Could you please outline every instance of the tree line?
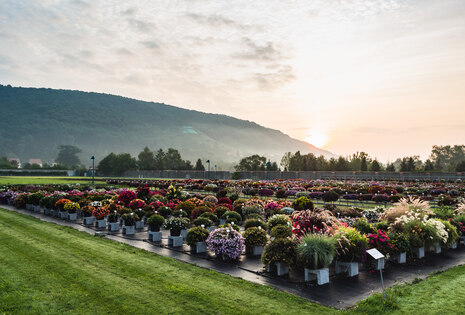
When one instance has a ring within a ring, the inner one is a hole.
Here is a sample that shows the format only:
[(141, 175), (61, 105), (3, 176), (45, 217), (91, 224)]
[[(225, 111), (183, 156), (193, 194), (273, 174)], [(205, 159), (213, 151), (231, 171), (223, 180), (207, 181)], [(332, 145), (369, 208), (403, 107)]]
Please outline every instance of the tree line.
[(423, 162), (418, 155), (402, 157), (397, 159), (393, 162), (385, 164), (381, 163), (375, 158), (370, 157), (366, 152), (357, 152), (352, 155), (326, 159), (323, 155), (317, 156), (311, 153), (303, 154), (299, 151), (293, 153), (289, 152), (285, 153), (280, 162), (280, 169), (275, 162), (271, 163), (264, 156), (254, 155), (241, 159), (235, 167), (235, 171), (339, 171), (371, 171), (376, 172), (380, 171), (393, 172), (465, 172), (465, 145), (443, 146), (434, 145), (429, 158)]
[(191, 161), (182, 159), (181, 155), (178, 150), (169, 147), (166, 152), (162, 149), (158, 149), (156, 152), (152, 151), (146, 146), (138, 155), (137, 158), (133, 157), (128, 153), (124, 153), (116, 154), (112, 152), (101, 160), (98, 165), (98, 173), (107, 176), (122, 176), (125, 172), (133, 170), (195, 170), (204, 171), (205, 169), (200, 158), (197, 161), (195, 165), (192, 165)]

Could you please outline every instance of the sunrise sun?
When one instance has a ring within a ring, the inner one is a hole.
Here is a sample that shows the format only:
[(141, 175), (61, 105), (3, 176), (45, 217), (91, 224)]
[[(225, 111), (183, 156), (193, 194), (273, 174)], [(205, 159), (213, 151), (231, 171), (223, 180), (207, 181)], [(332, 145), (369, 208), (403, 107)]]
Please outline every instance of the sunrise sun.
[(310, 136), (305, 139), (305, 141), (319, 148), (325, 147), (323, 146), (326, 145), (328, 141), (328, 136), (324, 133), (321, 131), (317, 130), (310, 132)]

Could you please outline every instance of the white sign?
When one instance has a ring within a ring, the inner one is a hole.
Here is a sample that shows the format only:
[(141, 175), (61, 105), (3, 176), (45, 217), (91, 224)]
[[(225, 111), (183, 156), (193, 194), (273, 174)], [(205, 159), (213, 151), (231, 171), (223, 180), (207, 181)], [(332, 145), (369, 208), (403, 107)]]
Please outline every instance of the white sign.
[(372, 257), (377, 260), (385, 257), (382, 253), (377, 250), (378, 249), (372, 248), (374, 249), (367, 250), (367, 253)]

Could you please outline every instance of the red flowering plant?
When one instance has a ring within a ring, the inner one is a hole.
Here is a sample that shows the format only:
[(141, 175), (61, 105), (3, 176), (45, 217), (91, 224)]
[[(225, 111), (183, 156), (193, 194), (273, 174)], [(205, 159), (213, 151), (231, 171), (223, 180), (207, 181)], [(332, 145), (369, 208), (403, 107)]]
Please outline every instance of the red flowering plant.
[(129, 204), (132, 200), (137, 198), (137, 193), (131, 190), (125, 190), (127, 189), (120, 191), (116, 200), (124, 206), (129, 206)]
[(149, 188), (146, 184), (144, 187), (138, 187), (137, 190), (137, 198), (146, 201), (150, 199), (151, 195), (150, 186)]
[(375, 248), (385, 255), (386, 255), (391, 252), (392, 252), (394, 246), (386, 232), (382, 230), (378, 230), (376, 233), (372, 233), (366, 234), (366, 235), (368, 239), (368, 247), (371, 248)]
[(150, 205), (150, 206), (154, 208), (154, 210), (158, 210), (158, 208), (163, 207), (166, 205), (163, 202), (159, 201), (153, 201), (155, 202), (151, 202)]
[(226, 197), (222, 197), (218, 199), (218, 204), (228, 204), (232, 205), (232, 201), (228, 198)]
[(300, 238), (306, 234), (311, 233), (327, 234), (330, 235), (334, 234), (334, 228), (341, 224), (337, 218), (329, 211), (321, 210), (319, 211), (305, 210), (303, 211), (298, 211), (294, 212), (291, 218), (293, 227), (292, 230), (293, 234)]
[(115, 212), (115, 210), (118, 214), (121, 211), (122, 207), (122, 206), (116, 203), (110, 203), (107, 207), (110, 212)]
[(166, 201), (166, 206), (172, 209), (173, 210), (175, 210), (176, 207), (179, 202), (179, 199), (174, 199), (172, 200), (171, 200), (167, 202)]
[(140, 199), (134, 199), (130, 201), (128, 206), (133, 210), (140, 209), (147, 204), (142, 200)]
[(110, 210), (108, 208), (104, 207), (99, 207), (92, 211), (92, 215), (98, 220), (101, 220), (105, 218), (110, 212)]

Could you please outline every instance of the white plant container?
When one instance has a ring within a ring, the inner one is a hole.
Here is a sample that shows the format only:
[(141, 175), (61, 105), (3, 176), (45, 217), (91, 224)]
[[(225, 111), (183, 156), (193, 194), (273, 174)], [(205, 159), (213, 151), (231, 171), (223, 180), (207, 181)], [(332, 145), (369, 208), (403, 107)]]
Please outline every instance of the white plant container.
[(328, 268), (314, 269), (309, 269), (305, 268), (304, 270), (305, 280), (306, 282), (314, 280), (316, 277), (317, 283), (318, 285), (322, 285), (328, 283), (329, 283), (329, 270)]
[(147, 238), (149, 241), (156, 242), (160, 242), (162, 239), (162, 232), (158, 231), (150, 231), (150, 229), (147, 233)]
[(95, 221), (97, 229), (98, 228), (106, 228), (106, 219), (100, 219), (102, 220), (97, 220)]
[(457, 242), (455, 242), (451, 244), (450, 248), (453, 249), (457, 249)]
[(412, 251), (416, 258), (420, 259), (424, 258), (425, 254), (425, 252), (424, 247), (414, 247), (416, 248), (412, 248)]
[(206, 242), (197, 242), (195, 246), (191, 246), (191, 252), (199, 254), (200, 253), (205, 253), (206, 251)]
[(144, 227), (144, 221), (142, 220), (138, 221), (136, 221), (135, 228), (138, 229), (143, 229)]
[(119, 231), (120, 226), (119, 223), (120, 222), (109, 222), (108, 225), (108, 231), (110, 232), (114, 232)]
[(336, 274), (339, 274), (347, 271), (349, 277), (353, 277), (359, 274), (359, 266), (358, 262), (341, 262), (336, 260), (335, 267)]
[(84, 226), (85, 225), (92, 225), (94, 223), (95, 217), (91, 216), (89, 217), (84, 217), (82, 218)]
[(129, 226), (123, 225), (122, 228), (122, 234), (127, 235), (134, 235), (135, 233), (135, 226), (133, 225), (134, 226)]
[(183, 244), (183, 237), (181, 236), (170, 236), (172, 235), (168, 236), (168, 246), (177, 247), (181, 247)]
[(442, 249), (441, 248), (441, 244), (439, 243), (435, 243), (433, 246), (433, 251), (436, 255), (437, 254), (441, 253)]
[(401, 252), (403, 253), (399, 253), (397, 257), (397, 262), (398, 264), (402, 264), (406, 263), (406, 252)]
[(289, 272), (289, 266), (283, 262), (275, 262), (275, 265), (277, 270), (277, 274), (278, 276), (282, 276), (288, 274)]
[(77, 213), (68, 213), (67, 216), (67, 220), (70, 221), (76, 221), (77, 219)]
[(39, 211), (40, 213), (41, 207), (40, 209), (40, 205), (33, 205), (33, 211), (38, 213)]

